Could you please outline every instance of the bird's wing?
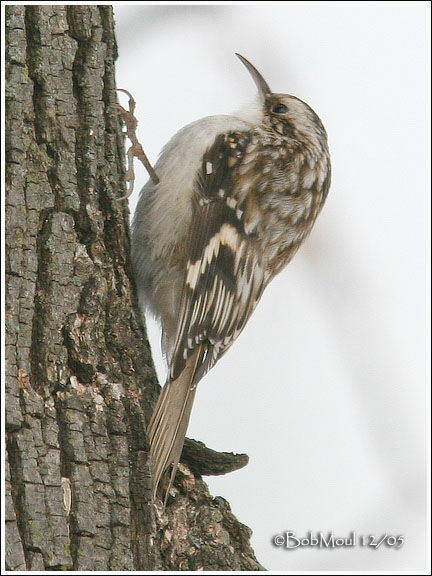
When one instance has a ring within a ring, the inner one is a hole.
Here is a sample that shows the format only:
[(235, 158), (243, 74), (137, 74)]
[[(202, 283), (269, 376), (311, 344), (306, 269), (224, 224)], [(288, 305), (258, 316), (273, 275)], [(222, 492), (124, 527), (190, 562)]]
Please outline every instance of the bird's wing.
[(259, 244), (253, 236), (246, 233), (244, 225), (244, 207), (240, 202), (233, 175), (236, 166), (240, 162), (247, 142), (244, 133), (232, 133), (218, 136), (214, 144), (204, 155), (196, 184), (196, 199), (190, 234), (189, 254), (180, 308), (178, 328), (173, 352), (170, 363), (170, 379), (174, 380), (179, 376), (196, 347), (201, 344), (206, 345), (206, 352), (196, 370), (192, 383), (196, 384), (230, 346), (242, 330), (261, 296), (264, 286), (264, 270), (259, 249)]

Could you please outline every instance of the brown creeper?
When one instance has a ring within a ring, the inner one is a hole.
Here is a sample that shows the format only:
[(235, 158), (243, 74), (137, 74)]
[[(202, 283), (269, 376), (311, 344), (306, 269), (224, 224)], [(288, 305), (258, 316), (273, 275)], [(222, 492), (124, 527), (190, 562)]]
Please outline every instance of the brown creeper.
[(310, 231), (328, 193), (330, 182), (330, 163), (326, 132), (319, 118), (309, 106), (294, 96), (274, 93), (253, 65), (237, 54), (252, 76), (258, 89), (259, 100), (256, 108), (230, 115), (211, 116), (197, 121), (181, 129), (164, 148), (155, 168), (160, 180), (157, 185), (150, 180), (142, 190), (133, 221), (132, 255), (141, 307), (150, 311), (162, 322), (163, 348), (169, 367), (167, 382), (161, 393), (148, 428), (153, 469), (153, 491), (154, 497), (163, 472), (172, 464), (171, 485), (181, 453), (198, 382), (228, 349), (243, 329), (268, 283), (291, 259)]

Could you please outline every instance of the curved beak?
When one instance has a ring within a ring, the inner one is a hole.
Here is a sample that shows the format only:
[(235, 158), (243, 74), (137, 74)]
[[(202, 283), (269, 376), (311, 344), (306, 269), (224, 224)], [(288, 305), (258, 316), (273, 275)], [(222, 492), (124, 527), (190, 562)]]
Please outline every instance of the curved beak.
[(254, 66), (245, 58), (241, 54), (236, 53), (236, 55), (245, 66), (251, 75), (258, 89), (259, 94), (263, 102), (267, 96), (272, 93), (270, 88), (262, 76)]

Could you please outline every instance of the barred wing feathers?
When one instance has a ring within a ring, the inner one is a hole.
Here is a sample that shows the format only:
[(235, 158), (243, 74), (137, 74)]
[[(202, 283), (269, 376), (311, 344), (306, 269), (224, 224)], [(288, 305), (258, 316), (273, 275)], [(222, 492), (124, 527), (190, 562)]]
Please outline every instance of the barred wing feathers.
[(178, 377), (195, 348), (203, 343), (206, 352), (196, 370), (192, 385), (196, 384), (227, 350), (241, 332), (260, 298), (264, 285), (264, 271), (260, 258), (260, 253), (253, 237), (246, 233), (242, 219), (243, 211), (237, 200), (232, 171), (246, 144), (244, 136), (240, 133), (219, 136), (213, 146), (204, 156), (196, 186), (197, 190), (192, 227), (190, 233), (190, 248), (180, 309), (178, 330), (170, 367), (171, 381)]

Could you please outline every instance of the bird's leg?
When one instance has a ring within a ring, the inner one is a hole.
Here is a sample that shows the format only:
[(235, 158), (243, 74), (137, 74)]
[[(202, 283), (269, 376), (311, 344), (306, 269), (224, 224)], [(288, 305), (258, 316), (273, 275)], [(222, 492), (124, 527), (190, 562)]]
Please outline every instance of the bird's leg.
[(129, 98), (129, 110), (127, 110), (119, 104), (116, 105), (125, 124), (126, 128), (126, 134), (131, 142), (131, 145), (127, 152), (128, 166), (127, 164), (126, 180), (128, 183), (128, 190), (127, 194), (118, 200), (123, 200), (129, 198), (133, 192), (135, 177), (133, 162), (135, 157), (141, 161), (155, 184), (159, 183), (159, 179), (155, 171), (147, 157), (137, 137), (136, 132), (138, 121), (134, 114), (136, 103), (130, 92), (124, 89), (116, 89), (126, 94)]

